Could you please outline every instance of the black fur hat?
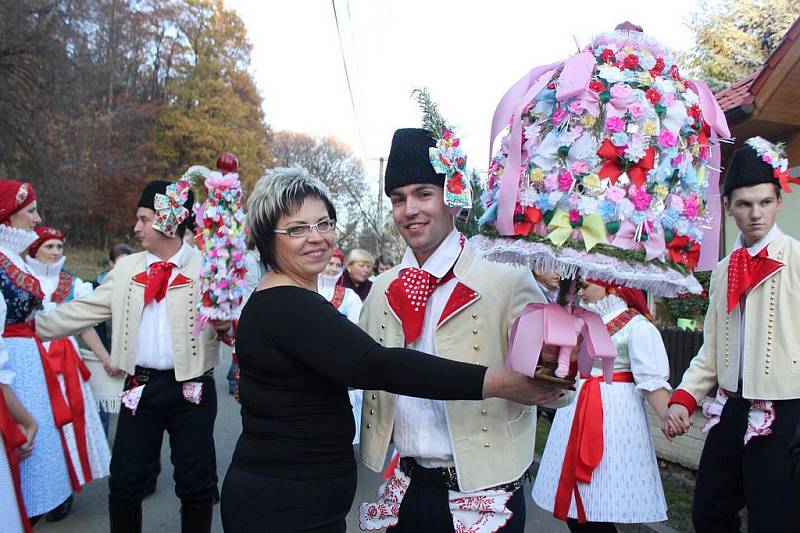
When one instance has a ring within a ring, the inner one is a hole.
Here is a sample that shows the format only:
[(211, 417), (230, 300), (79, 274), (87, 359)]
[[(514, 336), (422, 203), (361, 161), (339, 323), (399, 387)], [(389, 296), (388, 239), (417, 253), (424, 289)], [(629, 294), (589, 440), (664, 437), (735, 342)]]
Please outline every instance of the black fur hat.
[(736, 189), (743, 187), (748, 187), (764, 183), (770, 183), (778, 185), (778, 181), (775, 178), (774, 169), (771, 165), (763, 161), (755, 149), (748, 144), (744, 144), (743, 146), (735, 150), (732, 156), (727, 169), (723, 185), (723, 195), (728, 196)]
[(395, 131), (385, 173), (385, 192), (387, 196), (396, 188), (412, 184), (424, 183), (437, 185), (443, 187), (445, 178), (444, 174), (437, 174), (430, 162), (429, 148), (436, 146), (436, 141), (430, 131), (418, 128), (404, 128)]

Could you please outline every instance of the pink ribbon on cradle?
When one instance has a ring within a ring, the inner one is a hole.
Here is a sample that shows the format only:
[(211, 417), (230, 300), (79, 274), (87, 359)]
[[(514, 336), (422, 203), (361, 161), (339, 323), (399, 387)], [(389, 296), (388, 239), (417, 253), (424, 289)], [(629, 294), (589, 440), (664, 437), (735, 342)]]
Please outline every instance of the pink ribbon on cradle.
[[(600, 316), (596, 314), (574, 306), (571, 311), (557, 304), (532, 303), (527, 305), (512, 327), (505, 367), (534, 378), (543, 346), (548, 345), (570, 350), (576, 346), (579, 332), (584, 338), (578, 357), (578, 368), (584, 376), (590, 373), (594, 359), (601, 359), (603, 368), (604, 377), (607, 383), (611, 383), (616, 349)], [(560, 354), (559, 367), (564, 362)]]

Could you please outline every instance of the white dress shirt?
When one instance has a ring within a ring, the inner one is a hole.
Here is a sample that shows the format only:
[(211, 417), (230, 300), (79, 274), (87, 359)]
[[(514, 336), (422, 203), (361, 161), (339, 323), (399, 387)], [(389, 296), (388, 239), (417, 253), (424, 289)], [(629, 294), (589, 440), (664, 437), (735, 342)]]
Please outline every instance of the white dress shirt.
[[(745, 327), (745, 317), (746, 297), (749, 292), (748, 290), (739, 303), (739, 319), (740, 323), (739, 336), (739, 381), (741, 382), (743, 378), (745, 337), (746, 328)], [(757, 241), (747, 249), (750, 256), (754, 257), (776, 239), (784, 234), (776, 224), (774, 224), (767, 234), (761, 239)], [(740, 232), (734, 246), (733, 251), (744, 247), (744, 243)]]
[[(153, 300), (144, 308), (140, 326), (136, 365), (157, 370), (168, 370), (174, 368), (169, 321), (166, 296), (159, 302)], [(170, 284), (186, 265), (190, 248), (184, 242), (178, 252), (167, 261), (174, 264), (169, 280)], [(146, 264), (148, 271), (154, 263), (161, 261), (158, 257), (148, 252), (146, 256)]]
[[(397, 395), (393, 435), (395, 446), (401, 456), (414, 458), (422, 466), (428, 468), (447, 466), (454, 466), (452, 445), (444, 401)], [(435, 336), (439, 319), (458, 281), (455, 277), (437, 287), (427, 301), (421, 335), (406, 347), (438, 356)], [(400, 268), (420, 268), (440, 279), (450, 271), (461, 253), (460, 233), (455, 228), (421, 267), (411, 249), (407, 247)]]

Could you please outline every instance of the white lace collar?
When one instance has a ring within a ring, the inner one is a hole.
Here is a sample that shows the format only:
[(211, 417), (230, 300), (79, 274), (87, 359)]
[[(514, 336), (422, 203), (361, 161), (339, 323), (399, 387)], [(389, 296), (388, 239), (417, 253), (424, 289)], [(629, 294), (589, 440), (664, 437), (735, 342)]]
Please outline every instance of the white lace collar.
[(52, 264), (44, 263), (36, 259), (26, 255), (25, 260), (34, 275), (38, 278), (43, 278), (58, 277), (66, 261), (66, 256), (62, 256), (57, 262)]
[(40, 237), (33, 231), (29, 231), (16, 228), (6, 225), (0, 225), (0, 251), (9, 252), (20, 256)]
[(594, 312), (600, 315), (605, 323), (607, 323), (629, 307), (623, 299), (616, 295), (611, 294), (595, 303), (581, 303), (581, 306), (586, 309)]

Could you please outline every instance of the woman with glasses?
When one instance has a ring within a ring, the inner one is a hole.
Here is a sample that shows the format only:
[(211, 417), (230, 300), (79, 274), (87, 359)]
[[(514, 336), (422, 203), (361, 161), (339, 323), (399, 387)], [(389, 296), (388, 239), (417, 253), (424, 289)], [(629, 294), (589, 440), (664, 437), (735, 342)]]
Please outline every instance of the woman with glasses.
[(336, 214), (325, 185), (299, 168), (275, 169), (259, 180), (248, 201), (248, 224), (268, 273), (242, 311), (237, 337), (243, 429), (224, 483), (222, 495), (222, 518), (225, 531), (272, 531), (284, 533), (296, 531), (342, 532), (356, 490), (356, 467), (351, 444), (355, 432), (347, 388), (377, 389), (435, 399), (477, 400), (490, 397), (500, 397), (527, 404), (552, 402), (561, 392), (535, 385), (531, 379), (503, 368), (490, 368), (452, 361), (408, 349), (383, 347), (349, 320), (317, 292), (317, 279), (328, 263), (334, 249)]

